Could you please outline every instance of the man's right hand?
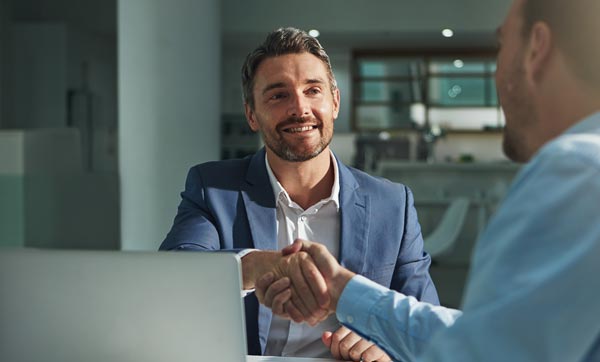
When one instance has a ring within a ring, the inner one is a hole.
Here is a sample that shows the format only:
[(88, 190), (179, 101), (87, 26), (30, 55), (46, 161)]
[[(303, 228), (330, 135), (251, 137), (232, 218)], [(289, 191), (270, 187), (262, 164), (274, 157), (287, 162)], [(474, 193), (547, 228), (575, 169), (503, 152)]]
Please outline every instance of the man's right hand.
[[(327, 313), (321, 317), (325, 319), (327, 315), (335, 312), (338, 299), (346, 284), (355, 274), (341, 266), (324, 245), (317, 243), (298, 239), (291, 245), (282, 250), (283, 257), (306, 253), (312, 262), (310, 274), (314, 273), (312, 265), (316, 266), (325, 282), (326, 289), (330, 301), (327, 308)], [(257, 294), (262, 296), (261, 303), (272, 309), (274, 314), (282, 316), (297, 314), (294, 310), (298, 306), (296, 298), (301, 298), (300, 304), (308, 308), (308, 315), (318, 316), (322, 312), (310, 309), (310, 294), (297, 294), (294, 298), (294, 280), (280, 277), (269, 273), (257, 281), (256, 288)], [(306, 278), (309, 285), (320, 278), (314, 276), (310, 279)], [(319, 285), (318, 290), (323, 290)], [(315, 289), (311, 284), (310, 288)]]
[[(311, 325), (315, 325), (327, 317), (327, 309), (330, 303), (329, 296), (325, 282), (309, 254), (305, 252), (288, 253), (284, 256), (282, 252), (268, 251), (256, 251), (246, 255), (242, 259), (242, 265), (244, 280), (244, 289), (250, 289), (256, 286), (256, 280), (266, 275), (273, 280), (287, 280), (289, 283), (284, 294), (290, 301), (285, 312), (277, 315), (299, 322), (306, 321)], [(256, 295), (260, 302), (265, 304), (263, 289), (257, 288)]]

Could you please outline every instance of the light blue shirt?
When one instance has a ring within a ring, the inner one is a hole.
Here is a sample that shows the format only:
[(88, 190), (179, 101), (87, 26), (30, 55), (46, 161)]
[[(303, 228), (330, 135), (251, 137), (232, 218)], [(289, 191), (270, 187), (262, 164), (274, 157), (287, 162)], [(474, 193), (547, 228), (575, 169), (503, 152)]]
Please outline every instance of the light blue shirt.
[(477, 244), (463, 301), (463, 311), (433, 306), (389, 290), (358, 276), (350, 281), (341, 295), (337, 309), (337, 317), (344, 324), (375, 341), (396, 360), (441, 361), (600, 361), (600, 113), (595, 113), (544, 146), (516, 177), (502, 205)]

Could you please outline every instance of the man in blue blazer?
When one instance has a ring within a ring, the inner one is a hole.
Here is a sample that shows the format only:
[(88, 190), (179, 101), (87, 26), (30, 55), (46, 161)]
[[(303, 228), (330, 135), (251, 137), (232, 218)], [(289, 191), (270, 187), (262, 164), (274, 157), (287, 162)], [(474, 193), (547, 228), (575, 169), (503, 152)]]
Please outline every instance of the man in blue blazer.
[[(265, 42), (249, 55), (242, 70), (242, 81), (247, 119), (252, 131), (260, 132), (266, 147), (244, 159), (209, 162), (190, 169), (174, 223), (160, 250), (233, 251), (241, 255), (244, 289), (252, 290), (256, 280), (269, 271), (282, 274), (295, 269), (289, 266), (294, 263), (305, 265), (305, 274), (290, 276), (300, 294), (314, 293), (315, 303), (323, 304), (318, 290), (308, 290), (302, 280), (311, 278), (311, 259), (305, 252), (302, 260), (284, 256), (278, 251), (299, 237), (322, 242), (343, 266), (382, 285), (431, 303), (439, 303), (436, 291), (429, 274), (430, 257), (423, 251), (423, 242), (410, 190), (404, 186), (370, 176), (340, 163), (329, 149), (334, 123), (339, 111), (339, 94), (327, 55), (316, 39), (297, 29), (285, 28), (270, 33)], [(245, 297), (249, 354), (342, 358), (350, 360), (368, 349), (376, 351), (382, 361), (390, 359), (379, 348), (338, 324), (334, 317), (313, 327), (272, 316), (270, 310), (258, 304), (256, 297), (251, 293)], [(298, 313), (304, 313), (310, 306), (301, 306), (300, 298), (296, 298)]]

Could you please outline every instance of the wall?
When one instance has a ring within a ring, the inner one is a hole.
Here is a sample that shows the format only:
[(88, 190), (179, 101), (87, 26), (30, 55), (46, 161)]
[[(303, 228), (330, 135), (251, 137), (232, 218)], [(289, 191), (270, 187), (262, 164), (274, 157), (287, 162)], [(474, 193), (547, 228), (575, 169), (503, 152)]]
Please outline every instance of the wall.
[(117, 101), (117, 50), (116, 37), (110, 35), (96, 34), (83, 29), (70, 26), (68, 34), (68, 71), (67, 75), (68, 89), (84, 96), (77, 98), (83, 108), (89, 103), (90, 110), (73, 108), (74, 124), (82, 132), (82, 151), (86, 169), (98, 172), (117, 172), (118, 166), (117, 143), (118, 112)]
[(9, 50), (11, 47), (11, 16), (12, 10), (11, 3), (7, 0), (0, 0), (0, 129), (3, 128), (9, 113), (9, 108), (10, 103), (9, 98), (8, 80), (10, 73), (10, 54)]
[(66, 126), (66, 114), (67, 30), (65, 25), (60, 23), (14, 23), (13, 28), (12, 67), (11, 87), (13, 95), (13, 110), (11, 119), (7, 120), (6, 126), (12, 128), (62, 127)]
[(170, 228), (189, 167), (200, 162), (218, 159), (220, 146), (220, 100), (221, 50), (219, 1), (176, 0), (167, 2), (158, 0), (127, 0), (118, 3), (119, 126), (119, 167), (121, 180), (122, 248), (130, 250), (156, 250)]
[(0, 212), (0, 247), (23, 247), (85, 249), (118, 249), (119, 225), (117, 178), (112, 174), (88, 173), (82, 170), (79, 133), (76, 129), (63, 128), (59, 129), (11, 130), (0, 132)]

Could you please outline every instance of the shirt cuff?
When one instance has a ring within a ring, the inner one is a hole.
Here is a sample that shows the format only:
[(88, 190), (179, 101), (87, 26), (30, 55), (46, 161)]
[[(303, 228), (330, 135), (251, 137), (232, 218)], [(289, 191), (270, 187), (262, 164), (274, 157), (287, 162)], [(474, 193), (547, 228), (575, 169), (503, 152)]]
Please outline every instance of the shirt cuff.
[[(240, 260), (245, 256), (255, 251), (258, 251), (258, 249), (243, 249), (237, 253), (237, 255), (240, 259)], [(253, 289), (242, 290), (241, 292), (241, 296), (244, 297), (254, 292), (255, 291), (254, 287)]]
[(336, 316), (340, 322), (354, 330), (362, 326), (366, 326), (369, 318), (369, 314), (374, 305), (378, 303), (379, 299), (389, 292), (390, 290), (360, 275), (355, 275), (346, 285), (339, 298), (336, 310)]
[(253, 249), (249, 248), (251, 249), (244, 249), (238, 252), (237, 254), (240, 259), (249, 254), (255, 251), (258, 251), (258, 249)]

